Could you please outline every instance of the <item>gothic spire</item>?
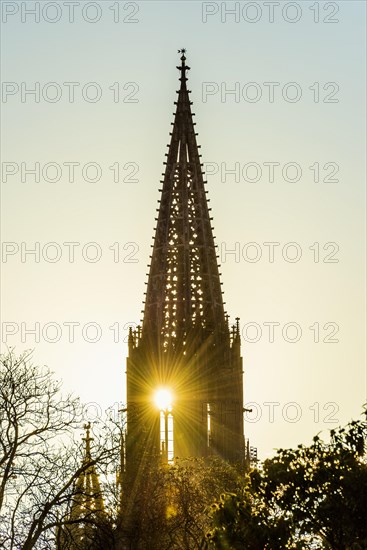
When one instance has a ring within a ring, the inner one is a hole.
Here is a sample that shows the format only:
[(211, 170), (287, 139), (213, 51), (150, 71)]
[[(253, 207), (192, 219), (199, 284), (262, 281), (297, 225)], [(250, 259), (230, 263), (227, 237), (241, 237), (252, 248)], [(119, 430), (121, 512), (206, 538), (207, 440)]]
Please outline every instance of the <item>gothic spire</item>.
[(95, 513), (103, 515), (105, 513), (100, 484), (96, 468), (92, 461), (91, 450), (91, 443), (93, 439), (90, 435), (91, 423), (83, 425), (87, 435), (83, 439), (85, 442), (85, 452), (82, 466), (85, 467), (77, 479), (75, 487), (75, 497), (71, 509), (70, 515), (71, 519), (79, 519), (88, 512), (95, 514)]
[(80, 471), (75, 483), (73, 493), (70, 500), (69, 512), (57, 534), (57, 546), (58, 550), (94, 550), (101, 547), (99, 543), (103, 540), (103, 536), (106, 535), (107, 519), (99, 480), (95, 464), (92, 457), (91, 450), (91, 443), (93, 439), (90, 434), (91, 424), (89, 423), (84, 425), (85, 433), (83, 440), (85, 443), (84, 455), (81, 466)]
[(193, 119), (194, 114), (191, 110), (190, 92), (187, 88), (187, 73), (190, 69), (186, 64), (186, 49), (179, 50), (181, 65), (177, 67), (180, 72), (180, 86), (171, 136), (162, 183), (160, 206), (157, 220), (145, 305), (142, 337), (152, 337), (166, 349), (184, 346), (186, 338), (191, 329), (199, 329), (211, 334), (214, 330), (224, 331), (226, 326), (215, 246), (205, 188), (202, 168)]

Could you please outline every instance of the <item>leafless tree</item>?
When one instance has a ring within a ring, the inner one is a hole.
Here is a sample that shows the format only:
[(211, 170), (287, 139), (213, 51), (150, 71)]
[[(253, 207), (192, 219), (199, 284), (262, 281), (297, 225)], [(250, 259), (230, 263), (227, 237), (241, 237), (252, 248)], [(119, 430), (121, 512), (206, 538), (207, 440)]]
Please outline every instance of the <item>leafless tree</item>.
[[(68, 507), (74, 498), (79, 476), (95, 463), (107, 471), (111, 463), (116, 463), (119, 447), (119, 434), (114, 434), (113, 429), (107, 433), (102, 430), (93, 443), (93, 458), (90, 462), (83, 461), (83, 444), (76, 435), (83, 424), (82, 409), (79, 400), (71, 395), (62, 396), (61, 383), (55, 379), (48, 368), (41, 368), (32, 364), (31, 352), (26, 352), (18, 357), (11, 351), (1, 357), (0, 370), (0, 548), (28, 550), (39, 547), (43, 549), (55, 547), (57, 535), (62, 527), (80, 520), (68, 517)], [(93, 517), (85, 517), (85, 522), (94, 521)]]

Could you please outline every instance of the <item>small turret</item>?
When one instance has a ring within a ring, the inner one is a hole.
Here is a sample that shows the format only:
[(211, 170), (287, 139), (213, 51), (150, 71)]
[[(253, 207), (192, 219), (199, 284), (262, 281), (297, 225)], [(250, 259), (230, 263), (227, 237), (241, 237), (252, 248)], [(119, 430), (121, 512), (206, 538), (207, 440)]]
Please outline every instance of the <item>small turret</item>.
[(107, 519), (99, 480), (94, 461), (91, 454), (91, 443), (94, 439), (90, 436), (91, 424), (89, 423), (83, 426), (86, 433), (83, 439), (85, 443), (85, 450), (80, 473), (76, 480), (69, 507), (69, 512), (67, 516), (63, 521), (63, 526), (57, 530), (57, 550), (91, 550), (100, 548), (101, 538), (106, 532)]

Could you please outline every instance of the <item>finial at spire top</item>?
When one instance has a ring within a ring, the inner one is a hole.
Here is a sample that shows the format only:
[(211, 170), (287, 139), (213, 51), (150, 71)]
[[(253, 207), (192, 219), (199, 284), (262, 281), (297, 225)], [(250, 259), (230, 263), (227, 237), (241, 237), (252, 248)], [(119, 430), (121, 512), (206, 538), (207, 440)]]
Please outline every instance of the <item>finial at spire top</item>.
[(181, 59), (182, 60), (183, 58), (186, 59), (185, 56), (186, 50), (187, 52), (186, 48), (182, 48), (178, 50), (179, 51), (177, 52), (182, 54)]
[(181, 75), (180, 79), (182, 84), (187, 81), (186, 72), (188, 70), (190, 70), (190, 66), (189, 68), (185, 63), (186, 59), (185, 53), (187, 52), (186, 48), (180, 48), (182, 49), (178, 49), (178, 53), (180, 53), (182, 54), (180, 60), (181, 58), (181, 66), (177, 66), (177, 69), (181, 71)]

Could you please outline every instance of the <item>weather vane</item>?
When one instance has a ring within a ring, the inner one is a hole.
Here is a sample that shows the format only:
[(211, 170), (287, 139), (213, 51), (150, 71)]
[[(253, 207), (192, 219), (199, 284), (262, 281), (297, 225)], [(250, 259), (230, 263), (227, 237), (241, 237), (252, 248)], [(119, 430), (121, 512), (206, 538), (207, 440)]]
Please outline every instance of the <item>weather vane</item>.
[(187, 48), (181, 48), (183, 49), (179, 49), (178, 52), (179, 53), (185, 54), (187, 50), (185, 49)]

